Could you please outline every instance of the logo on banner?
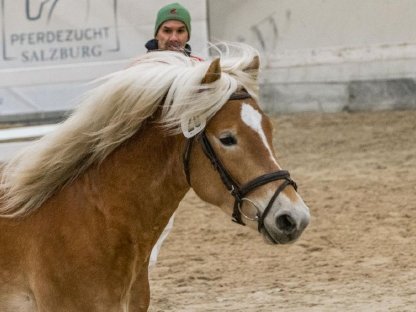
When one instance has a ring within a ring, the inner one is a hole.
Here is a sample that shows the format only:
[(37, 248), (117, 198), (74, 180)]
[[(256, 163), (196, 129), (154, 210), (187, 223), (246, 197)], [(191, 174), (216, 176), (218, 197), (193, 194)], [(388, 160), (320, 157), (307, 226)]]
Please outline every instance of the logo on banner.
[(106, 59), (113, 54), (120, 51), (120, 46), (117, 19), (117, 0), (85, 0), (81, 1), (65, 0), (1, 0), (2, 40), (2, 61), (34, 65), (42, 63), (69, 63), (90, 61)]

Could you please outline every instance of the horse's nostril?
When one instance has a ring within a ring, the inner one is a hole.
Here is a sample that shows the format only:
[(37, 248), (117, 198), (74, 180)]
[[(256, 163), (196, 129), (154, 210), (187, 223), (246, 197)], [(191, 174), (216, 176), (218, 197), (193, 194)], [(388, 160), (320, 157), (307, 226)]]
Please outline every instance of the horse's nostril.
[(276, 220), (276, 224), (279, 229), (285, 233), (289, 234), (294, 232), (296, 229), (296, 223), (294, 219), (289, 215), (288, 214), (284, 214), (279, 216), (278, 216)]

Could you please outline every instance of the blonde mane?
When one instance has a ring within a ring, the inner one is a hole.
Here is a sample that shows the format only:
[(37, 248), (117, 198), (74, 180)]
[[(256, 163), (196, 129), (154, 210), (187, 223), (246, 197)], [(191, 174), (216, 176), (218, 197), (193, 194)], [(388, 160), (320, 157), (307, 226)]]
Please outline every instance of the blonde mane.
[(208, 120), (226, 103), (231, 94), (243, 86), (253, 97), (257, 97), (258, 87), (256, 73), (249, 73), (244, 71), (258, 52), (246, 45), (229, 44), (224, 46), (226, 52), (220, 52), (222, 72), (221, 78), (213, 83), (201, 86), (201, 82), (211, 62), (200, 62), (176, 52), (161, 51), (149, 53), (137, 59), (131, 67), (112, 74), (99, 80), (100, 85), (87, 93), (73, 114), (52, 133), (42, 138), (21, 152), (4, 166), (0, 183), (0, 217), (14, 217), (26, 215), (37, 208), (47, 199), (66, 184), (73, 180), (93, 164), (101, 162), (122, 143), (135, 134), (145, 121), (149, 117), (162, 105), (162, 113), (160, 121), (169, 134), (176, 134), (181, 132), (181, 123), (195, 116)]

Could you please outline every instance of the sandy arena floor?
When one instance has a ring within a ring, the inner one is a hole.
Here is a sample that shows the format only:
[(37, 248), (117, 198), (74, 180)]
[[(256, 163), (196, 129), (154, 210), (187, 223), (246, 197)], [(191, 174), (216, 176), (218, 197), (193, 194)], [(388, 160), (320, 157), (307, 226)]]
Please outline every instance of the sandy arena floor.
[(272, 311), (416, 311), (416, 111), (397, 112), (317, 114), (298, 114), (274, 118), (275, 130), (275, 144), (280, 164), (289, 170), (299, 186), (299, 191), (311, 210), (312, 220), (302, 237), (293, 245), (267, 246), (258, 233), (235, 224), (217, 208), (204, 203), (190, 192), (178, 209), (174, 229), (162, 248), (157, 265), (150, 274), (152, 295), (150, 312), (163, 311), (242, 311), (249, 312)]

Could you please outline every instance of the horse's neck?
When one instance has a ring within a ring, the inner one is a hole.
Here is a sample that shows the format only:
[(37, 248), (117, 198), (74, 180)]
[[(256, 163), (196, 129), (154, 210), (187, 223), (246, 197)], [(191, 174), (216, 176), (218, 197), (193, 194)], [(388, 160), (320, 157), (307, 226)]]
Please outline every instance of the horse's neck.
[(152, 237), (158, 237), (189, 188), (183, 171), (182, 156), (184, 141), (180, 136), (165, 136), (160, 128), (145, 126), (136, 135), (123, 144), (106, 159), (101, 165), (91, 169), (86, 174), (79, 182), (83, 188), (89, 190), (92, 183), (100, 199), (102, 212), (110, 219), (126, 228), (141, 235), (149, 235), (148, 239), (152, 240)]

